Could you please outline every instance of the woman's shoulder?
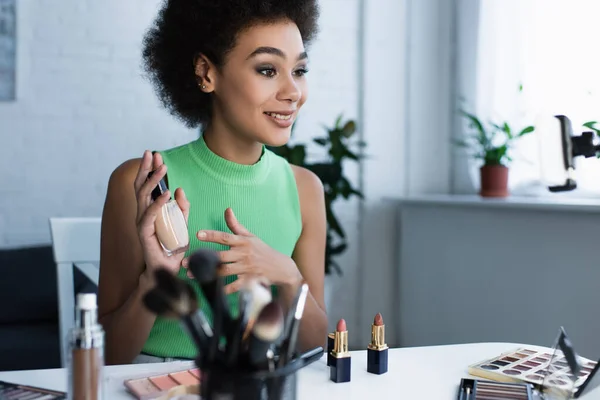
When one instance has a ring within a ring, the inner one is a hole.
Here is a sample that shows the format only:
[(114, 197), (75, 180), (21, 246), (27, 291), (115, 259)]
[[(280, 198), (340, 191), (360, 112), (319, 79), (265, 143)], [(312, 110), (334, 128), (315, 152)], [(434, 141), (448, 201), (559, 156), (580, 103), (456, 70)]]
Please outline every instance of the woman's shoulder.
[(113, 185), (122, 186), (126, 183), (133, 183), (137, 175), (142, 159), (141, 157), (129, 159), (123, 162), (113, 170), (109, 179), (109, 189)]
[(301, 204), (309, 205), (314, 204), (319, 204), (323, 201), (324, 195), (324, 189), (323, 184), (319, 177), (313, 172), (306, 168), (300, 166), (289, 164), (294, 175)]

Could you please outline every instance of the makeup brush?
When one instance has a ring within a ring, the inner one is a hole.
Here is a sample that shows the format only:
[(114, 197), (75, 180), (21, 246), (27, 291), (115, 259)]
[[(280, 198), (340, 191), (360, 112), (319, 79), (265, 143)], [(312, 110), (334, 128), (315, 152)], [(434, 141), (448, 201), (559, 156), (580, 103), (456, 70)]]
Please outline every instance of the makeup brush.
[(278, 361), (278, 367), (282, 367), (286, 365), (293, 356), (296, 349), (298, 332), (305, 305), (309, 290), (307, 283), (303, 282), (298, 290), (298, 292), (294, 303), (289, 311), (288, 318), (288, 324), (286, 328), (285, 337), (280, 349), (280, 357)]
[(145, 294), (143, 298), (144, 305), (152, 312), (165, 318), (180, 320), (183, 326), (195, 343), (199, 351), (203, 353), (207, 351), (212, 333), (210, 326), (201, 310), (198, 310), (198, 302), (193, 288), (185, 282), (181, 280), (165, 269), (158, 269), (155, 273), (156, 286)]
[(262, 369), (266, 369), (268, 364), (267, 359), (267, 352), (273, 343), (277, 341), (281, 335), (284, 323), (283, 312), (280, 305), (275, 302), (271, 302), (264, 307), (258, 316), (252, 330), (249, 340), (247, 353), (249, 365), (255, 370)]
[(216, 252), (208, 249), (200, 249), (193, 253), (189, 258), (188, 263), (188, 267), (199, 284), (203, 292), (213, 311), (213, 328), (214, 334), (207, 358), (210, 363), (214, 360), (219, 349), (219, 343), (221, 334), (231, 329), (232, 321), (226, 297), (223, 290), (223, 282), (217, 274), (218, 267), (220, 264), (220, 260)]
[(267, 279), (259, 277), (251, 277), (241, 291), (242, 295), (246, 298), (246, 306), (243, 312), (243, 321), (244, 327), (243, 340), (247, 339), (252, 329), (253, 325), (262, 309), (273, 300), (270, 287), (270, 283)]
[(254, 277), (250, 277), (246, 282), (239, 292), (239, 314), (237, 318), (233, 323), (230, 331), (227, 336), (227, 347), (225, 359), (227, 365), (232, 366), (236, 363), (242, 347), (249, 336), (256, 318), (265, 305), (269, 303), (272, 299), (269, 281), (264, 278)]

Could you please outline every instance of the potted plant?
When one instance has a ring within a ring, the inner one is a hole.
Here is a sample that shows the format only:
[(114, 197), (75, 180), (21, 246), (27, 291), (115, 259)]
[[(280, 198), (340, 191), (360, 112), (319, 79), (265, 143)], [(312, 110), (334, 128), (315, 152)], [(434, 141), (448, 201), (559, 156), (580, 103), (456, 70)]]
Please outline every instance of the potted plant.
[(527, 126), (519, 131), (513, 130), (507, 121), (500, 124), (490, 121), (487, 128), (478, 117), (461, 109), (460, 114), (465, 117), (469, 123), (469, 127), (475, 131), (467, 135), (466, 140), (457, 140), (456, 144), (470, 149), (474, 149), (472, 156), (483, 161), (480, 171), (481, 184), (480, 185), (480, 195), (483, 197), (504, 197), (508, 196), (508, 164), (512, 159), (509, 154), (511, 145), (518, 139), (534, 131), (534, 126)]
[(306, 168), (315, 173), (323, 183), (324, 188), (327, 223), (327, 234), (325, 260), (325, 276), (335, 273), (342, 275), (342, 270), (334, 258), (347, 250), (347, 241), (345, 232), (333, 209), (333, 204), (341, 198), (348, 199), (353, 196), (363, 198), (363, 194), (351, 184), (349, 180), (344, 176), (343, 167), (345, 161), (349, 160), (360, 163), (361, 156), (351, 150), (353, 145), (364, 146), (362, 142), (352, 142), (356, 129), (356, 124), (353, 120), (342, 121), (342, 114), (336, 120), (333, 127), (325, 127), (326, 132), (325, 136), (313, 138), (314, 142), (325, 149), (327, 155), (324, 161), (312, 163), (306, 161), (306, 144), (285, 145), (280, 147), (269, 147), (273, 152), (285, 158), (292, 164)]

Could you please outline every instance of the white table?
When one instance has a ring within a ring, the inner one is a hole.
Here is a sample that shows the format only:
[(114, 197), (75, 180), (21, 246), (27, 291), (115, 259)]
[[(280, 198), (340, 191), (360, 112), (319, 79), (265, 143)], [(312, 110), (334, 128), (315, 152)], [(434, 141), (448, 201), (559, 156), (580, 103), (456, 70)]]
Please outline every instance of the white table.
[[(334, 399), (342, 398), (346, 399), (405, 398), (446, 400), (455, 400), (460, 379), (469, 376), (466, 371), (468, 365), (513, 349), (521, 345), (508, 343), (481, 343), (471, 344), (389, 349), (389, 370), (387, 374), (379, 375), (366, 373), (366, 351), (352, 351), (352, 382), (336, 384), (330, 381), (325, 357), (300, 371), (298, 378), (298, 400)], [(193, 367), (191, 362), (170, 362), (172, 363), (109, 366), (104, 369), (107, 380), (107, 400), (132, 400), (132, 396), (125, 391), (123, 384), (123, 379), (155, 373), (162, 373), (180, 370)], [(0, 380), (57, 390), (66, 391), (67, 378), (65, 369), (38, 370), (0, 372)], [(600, 400), (600, 387), (581, 397), (586, 400)]]

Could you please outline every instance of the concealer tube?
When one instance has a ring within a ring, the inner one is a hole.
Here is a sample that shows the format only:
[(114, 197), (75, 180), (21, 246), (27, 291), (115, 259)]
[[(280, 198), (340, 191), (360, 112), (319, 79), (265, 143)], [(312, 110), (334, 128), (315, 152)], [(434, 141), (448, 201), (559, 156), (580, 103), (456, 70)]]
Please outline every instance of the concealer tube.
[(382, 374), (388, 372), (388, 347), (385, 341), (385, 327), (382, 316), (379, 312), (375, 317), (371, 329), (371, 341), (367, 347), (367, 372), (375, 374)]
[(75, 325), (70, 331), (68, 347), (70, 351), (68, 367), (68, 400), (103, 400), (104, 385), (103, 378), (104, 356), (104, 332), (102, 326), (97, 323), (97, 313), (96, 294), (87, 293), (85, 294), (78, 294), (76, 308)]
[[(189, 237), (187, 224), (184, 215), (176, 201), (171, 198), (161, 209), (157, 216), (155, 223), (156, 234), (161, 245), (168, 256), (186, 251), (189, 247)], [(156, 187), (152, 192), (151, 196), (154, 201), (164, 193), (168, 188), (164, 179), (161, 179)], [(152, 177), (153, 171), (149, 173), (148, 178)]]

